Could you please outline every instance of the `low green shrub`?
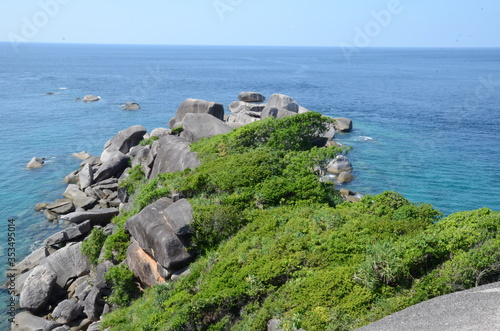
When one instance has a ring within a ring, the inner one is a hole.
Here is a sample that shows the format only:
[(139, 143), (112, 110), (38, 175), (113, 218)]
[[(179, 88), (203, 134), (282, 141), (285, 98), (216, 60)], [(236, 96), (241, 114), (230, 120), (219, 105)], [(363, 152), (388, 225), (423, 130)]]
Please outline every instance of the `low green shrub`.
[(139, 146), (149, 146), (153, 144), (156, 141), (160, 139), (161, 138), (157, 136), (153, 136), (147, 139), (143, 139), (139, 144)]
[(96, 227), (92, 229), (92, 230), (89, 236), (83, 241), (82, 246), (82, 253), (87, 256), (92, 264), (97, 265), (99, 256), (103, 246), (107, 238), (107, 236), (101, 227)]
[(123, 307), (128, 305), (137, 293), (137, 287), (135, 286), (134, 275), (132, 271), (125, 264), (120, 264), (109, 269), (104, 276), (106, 282), (110, 283), (112, 288), (112, 294), (105, 300), (108, 302), (119, 307)]

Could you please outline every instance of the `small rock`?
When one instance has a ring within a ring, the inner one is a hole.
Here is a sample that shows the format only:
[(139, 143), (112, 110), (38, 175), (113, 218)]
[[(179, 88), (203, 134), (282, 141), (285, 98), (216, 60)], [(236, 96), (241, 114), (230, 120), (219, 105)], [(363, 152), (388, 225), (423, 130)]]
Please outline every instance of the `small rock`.
[(27, 164), (26, 168), (29, 169), (33, 169), (42, 167), (44, 164), (44, 162), (45, 158), (43, 158), (33, 157), (29, 163)]
[(141, 108), (139, 104), (134, 102), (127, 102), (122, 109), (123, 110), (140, 110)]
[(86, 95), (83, 99), (83, 100), (85, 103), (94, 102), (101, 100), (101, 97), (93, 95)]
[(39, 211), (46, 209), (46, 206), (49, 204), (45, 203), (39, 203), (35, 205), (34, 210), (38, 212)]
[(48, 219), (46, 220), (52, 221), (56, 220), (58, 217), (59, 216), (55, 213), (51, 211), (47, 210), (45, 210), (44, 212), (44, 216)]
[(82, 160), (86, 160), (92, 157), (93, 156), (89, 154), (85, 151), (83, 151), (79, 153), (73, 153), (72, 156)]

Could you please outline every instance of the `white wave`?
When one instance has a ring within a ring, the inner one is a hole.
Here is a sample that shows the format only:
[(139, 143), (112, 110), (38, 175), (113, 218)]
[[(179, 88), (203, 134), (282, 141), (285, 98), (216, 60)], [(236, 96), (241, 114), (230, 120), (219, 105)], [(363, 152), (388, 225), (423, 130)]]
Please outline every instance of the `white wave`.
[(374, 140), (374, 138), (367, 136), (360, 136), (358, 137), (365, 141), (370, 141)]
[(66, 90), (69, 88), (65, 87), (61, 87), (61, 88), (58, 89), (60, 90)]

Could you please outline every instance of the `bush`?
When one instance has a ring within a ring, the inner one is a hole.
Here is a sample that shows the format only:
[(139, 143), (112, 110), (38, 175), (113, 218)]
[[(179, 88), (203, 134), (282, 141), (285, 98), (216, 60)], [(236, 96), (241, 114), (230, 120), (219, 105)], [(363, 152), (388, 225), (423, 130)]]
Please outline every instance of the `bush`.
[(136, 293), (137, 289), (134, 282), (134, 275), (132, 271), (124, 264), (120, 264), (109, 269), (106, 273), (104, 277), (106, 282), (110, 283), (112, 287), (112, 291), (111, 295), (107, 299), (107, 301), (112, 304), (121, 307), (127, 306), (131, 301)]
[(147, 139), (143, 139), (139, 144), (139, 146), (149, 146), (153, 144), (153, 142), (154, 142), (160, 139), (161, 138), (157, 136), (153, 136)]
[(82, 253), (87, 256), (92, 264), (97, 265), (99, 256), (103, 246), (107, 238), (107, 236), (101, 227), (96, 227), (92, 229), (92, 230), (89, 236), (83, 241), (82, 246)]

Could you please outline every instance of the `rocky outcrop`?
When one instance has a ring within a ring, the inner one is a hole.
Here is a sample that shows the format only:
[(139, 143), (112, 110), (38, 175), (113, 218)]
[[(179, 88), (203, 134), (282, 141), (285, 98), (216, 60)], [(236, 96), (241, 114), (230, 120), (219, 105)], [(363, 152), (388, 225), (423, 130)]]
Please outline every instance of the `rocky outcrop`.
[(92, 102), (96, 102), (102, 99), (101, 98), (101, 97), (93, 95), (86, 95), (83, 99), (84, 102), (87, 103)]
[[(39, 326), (63, 330), (84, 330), (92, 324), (97, 327), (100, 316), (114, 308), (105, 300), (112, 292), (103, 275), (117, 263), (126, 263), (142, 286), (148, 287), (159, 283), (175, 281), (190, 274), (189, 263), (195, 258), (190, 250), (191, 226), (193, 211), (190, 203), (179, 194), (159, 199), (125, 222), (125, 226), (131, 236), (131, 242), (128, 248), (125, 261), (119, 261), (117, 255), (105, 261), (103, 249), (99, 258), (100, 263), (95, 271), (81, 251), (82, 242), (94, 227), (101, 226), (107, 235), (111, 235), (118, 225), (110, 224), (112, 218), (121, 212), (135, 208), (133, 195), (129, 197), (126, 187), (119, 184), (129, 176), (127, 170), (135, 166), (141, 166), (147, 178), (152, 179), (161, 174), (197, 168), (200, 164), (196, 153), (191, 152), (190, 143), (204, 138), (230, 132), (232, 128), (250, 123), (270, 116), (278, 118), (308, 111), (291, 98), (284, 95), (274, 94), (266, 104), (264, 95), (254, 92), (243, 92), (229, 107), (231, 114), (225, 116), (222, 104), (193, 99), (184, 100), (169, 124), (173, 128), (183, 125), (182, 133), (164, 128), (158, 128), (149, 133), (140, 125), (120, 131), (105, 144), (102, 154), (96, 158), (85, 152), (73, 154), (82, 160), (80, 167), (64, 178), (68, 185), (63, 195), (66, 199), (58, 199), (54, 202), (37, 204), (36, 210), (41, 211), (50, 219), (65, 221), (65, 228), (44, 240), (45, 247), (39, 249), (16, 266), (15, 282), (17, 295), (22, 294), (22, 306), (34, 313), (55, 319), (58, 323), (53, 323), (26, 312), (17, 315), (15, 327), (19, 329), (28, 329), (36, 322)], [(327, 169), (341, 172), (329, 176), (336, 179), (352, 177), (347, 161), (339, 157), (329, 163)], [(314, 144), (319, 147), (333, 146), (336, 127), (332, 125)], [(343, 196), (346, 201), (359, 200), (359, 195), (344, 189)], [(145, 146), (140, 146), (139, 142), (150, 137), (160, 138)], [(317, 168), (318, 173), (324, 173), (324, 169)]]
[(140, 110), (141, 108), (139, 104), (134, 102), (127, 102), (122, 108), (122, 110), (129, 110), (127, 111), (134, 110)]
[(202, 114), (209, 114), (217, 118), (222, 121), (224, 118), (224, 109), (222, 104), (198, 99), (187, 99), (181, 104), (177, 110), (175, 115), (169, 122), (169, 127), (174, 128), (182, 125), (183, 120), (185, 115), (189, 113)]
[(158, 148), (151, 173), (150, 178), (156, 178), (161, 173), (172, 173), (178, 171), (182, 171), (188, 168), (194, 169), (200, 165), (200, 162), (197, 157), (197, 153), (191, 152), (190, 148), (190, 144), (186, 139), (176, 136), (167, 135), (161, 138), (158, 142)]
[(27, 169), (32, 169), (39, 168), (43, 166), (45, 161), (44, 162), (45, 158), (43, 158), (33, 157), (30, 161), (26, 166)]
[(186, 140), (191, 142), (195, 142), (203, 138), (207, 138), (212, 137), (216, 135), (225, 134), (233, 130), (231, 127), (227, 125), (222, 121), (209, 114), (196, 114), (190, 113), (183, 117), (183, 131), (180, 136), (186, 139)]
[(185, 200), (180, 200), (174, 203), (170, 198), (163, 198), (144, 208), (139, 214), (130, 218), (126, 223), (126, 228), (142, 249), (155, 259), (157, 262), (171, 274), (185, 267), (192, 259), (192, 255), (188, 252), (187, 247), (189, 247), (189, 225), (192, 219), (192, 212), (190, 204)]

